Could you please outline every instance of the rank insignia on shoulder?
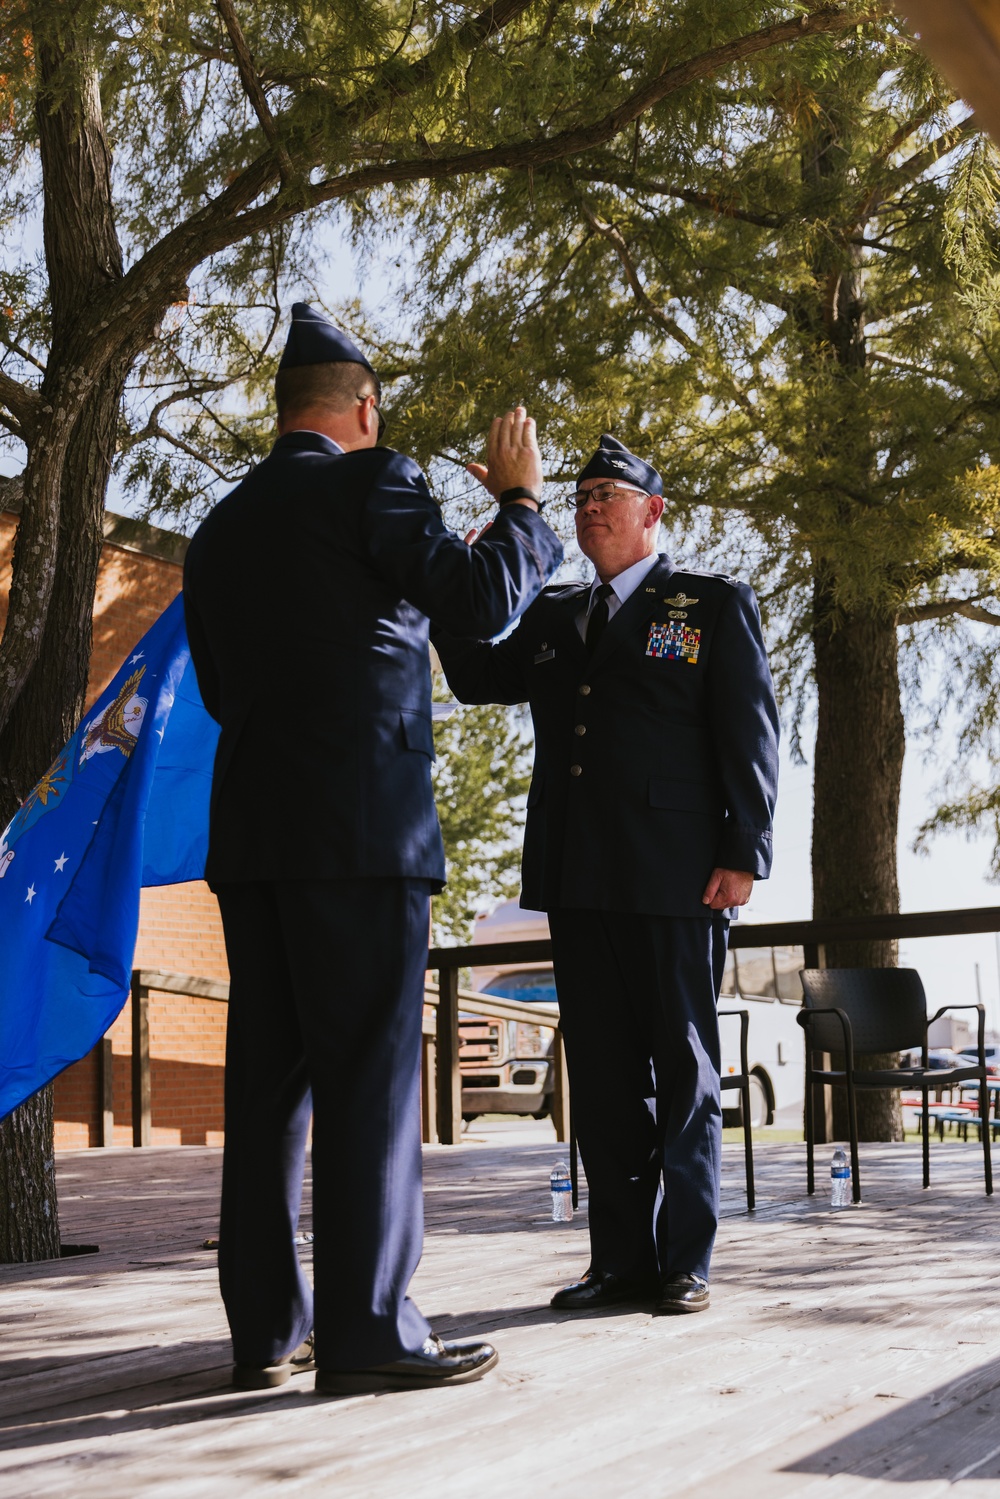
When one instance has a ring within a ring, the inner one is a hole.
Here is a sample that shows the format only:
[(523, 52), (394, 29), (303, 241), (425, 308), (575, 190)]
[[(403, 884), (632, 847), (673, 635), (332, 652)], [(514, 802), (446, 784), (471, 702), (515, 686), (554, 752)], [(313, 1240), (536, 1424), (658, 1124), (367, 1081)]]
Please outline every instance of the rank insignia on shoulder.
[(692, 665), (697, 663), (701, 641), (701, 629), (688, 627), (675, 620), (668, 623), (654, 623), (650, 625), (645, 655), (658, 659), (685, 661)]
[(675, 598), (663, 598), (662, 602), (671, 606), (682, 609), (695, 605), (700, 601), (696, 598), (690, 598), (684, 592), (680, 592)]

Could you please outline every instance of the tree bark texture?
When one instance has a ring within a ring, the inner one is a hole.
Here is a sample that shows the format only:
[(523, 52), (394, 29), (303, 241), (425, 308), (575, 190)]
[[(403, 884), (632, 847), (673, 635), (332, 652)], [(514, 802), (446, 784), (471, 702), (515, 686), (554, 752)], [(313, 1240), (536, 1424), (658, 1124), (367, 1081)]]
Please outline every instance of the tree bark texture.
[[(863, 609), (848, 613), (837, 602), (836, 576), (826, 558), (814, 557), (813, 638), (818, 722), (815, 754), (812, 856), (814, 918), (898, 913), (897, 844), (899, 797), (906, 736), (899, 692), (897, 621)], [(816, 444), (843, 472), (845, 488), (864, 487), (875, 475), (858, 470), (856, 454), (868, 451), (866, 310), (860, 248), (831, 234), (817, 243), (812, 292), (797, 311), (806, 365), (832, 378), (836, 392), (830, 415), (817, 416)], [(820, 205), (847, 168), (854, 124), (839, 97), (832, 93), (808, 129), (802, 156), (803, 181), (814, 190)], [(857, 1094), (859, 1138), (886, 1141), (904, 1138), (899, 1095), (885, 1089)], [(897, 943), (881, 941), (829, 944), (825, 952), (828, 967), (896, 966)], [(848, 1135), (846, 1089), (832, 1089), (834, 1138)], [(867, 1070), (898, 1066), (898, 1053), (861, 1056), (855, 1064)], [(845, 494), (841, 502), (845, 524), (856, 501)]]
[(0, 1123), (0, 1263), (24, 1263), (60, 1257), (60, 1237), (53, 1148), (53, 1090), (49, 1084)]
[[(92, 640), (93, 603), (103, 540), (104, 497), (111, 466), (124, 372), (116, 371), (117, 378), (94, 388), (70, 436), (62, 479), (59, 510), (59, 543), (54, 567), (52, 588), (37, 659), (21, 690), (17, 709), (0, 735), (0, 827), (5, 825), (27, 793), (75, 730), (84, 705)], [(19, 528), (15, 547), (14, 570), (25, 567), (23, 533)]]
[[(18, 711), (0, 716), (0, 826), (4, 825), (76, 727), (84, 704), (91, 648), (93, 604), (103, 537), (104, 498), (114, 452), (116, 426), (129, 360), (109, 361), (95, 377), (80, 329), (93, 301), (123, 276), (122, 258), (112, 215), (110, 164), (97, 84), (84, 39), (67, 29), (64, 34), (41, 28), (36, 36), (39, 82), (37, 113), (45, 195), (44, 240), (52, 307), (52, 342), (24, 476), (22, 517), (17, 533), (0, 694), (7, 709), (15, 699)], [(53, 1149), (52, 1087), (33, 1096), (0, 1125), (0, 1263), (59, 1256), (59, 1240)]]
[[(52, 311), (52, 343), (32, 428), (27, 432), (28, 456), (24, 477), (24, 500), (10, 594), (8, 624), (0, 650), (0, 724), (5, 724), (39, 657), (47, 630), (47, 615), (57, 577), (69, 452), (79, 461), (82, 444), (72, 441), (81, 411), (96, 389), (113, 385), (116, 371), (101, 372), (105, 379), (95, 379), (83, 325), (95, 302), (124, 275), (112, 208), (111, 159), (103, 122), (99, 88), (86, 37), (73, 29), (73, 22), (48, 13), (37, 18), (34, 36), (38, 75), (37, 116), (44, 191), (43, 235)], [(39, 737), (39, 756), (48, 736)]]
[[(895, 620), (870, 617), (831, 617), (822, 586), (816, 585), (818, 623), (813, 630), (818, 707), (815, 761), (812, 863), (816, 919), (897, 912), (899, 904), (896, 852), (900, 788), (905, 742), (898, 673), (898, 647)], [(864, 1140), (903, 1139), (899, 1094), (874, 1089), (858, 1095), (859, 1137)], [(898, 944), (886, 941), (831, 943), (827, 948), (827, 966), (895, 967)], [(834, 1138), (847, 1138), (846, 1090), (834, 1089)], [(898, 1065), (898, 1054), (878, 1054), (859, 1058), (860, 1067), (879, 1068)]]

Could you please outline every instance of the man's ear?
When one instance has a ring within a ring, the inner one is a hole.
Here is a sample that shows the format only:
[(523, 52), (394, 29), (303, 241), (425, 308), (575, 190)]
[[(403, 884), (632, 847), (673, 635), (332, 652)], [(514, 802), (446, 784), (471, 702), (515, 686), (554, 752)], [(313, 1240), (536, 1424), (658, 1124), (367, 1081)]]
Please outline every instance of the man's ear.
[(371, 394), (365, 397), (359, 408), (359, 416), (366, 438), (377, 433), (378, 424), (377, 409), (377, 398)]
[(657, 495), (649, 497), (649, 502), (645, 524), (646, 528), (650, 528), (658, 524), (662, 517), (665, 507), (664, 497)]

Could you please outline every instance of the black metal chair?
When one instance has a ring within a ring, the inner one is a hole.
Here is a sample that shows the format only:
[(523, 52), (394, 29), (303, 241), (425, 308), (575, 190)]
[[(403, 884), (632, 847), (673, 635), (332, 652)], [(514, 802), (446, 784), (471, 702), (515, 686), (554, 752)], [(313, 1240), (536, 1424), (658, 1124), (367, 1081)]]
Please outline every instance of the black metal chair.
[(740, 1017), (740, 1073), (722, 1075), (720, 1084), (722, 1091), (739, 1089), (741, 1095), (744, 1144), (747, 1206), (749, 1211), (754, 1211), (755, 1204), (754, 1174), (751, 1129), (750, 1093), (750, 1077), (747, 1046), (749, 1019), (749, 1013), (746, 1009), (718, 1010), (719, 1017), (736, 1016)]
[[(858, 1089), (920, 1089), (922, 1100), (923, 1187), (929, 1187), (929, 1091), (974, 1078), (980, 1082), (980, 1101), (988, 1098), (985, 1052), (985, 1010), (982, 1004), (946, 1005), (928, 1019), (924, 987), (916, 970), (903, 968), (832, 968), (800, 971), (805, 1003), (797, 1018), (806, 1032), (806, 1095), (807, 1191), (814, 1193), (814, 1084), (830, 1084), (847, 1088), (853, 1195), (855, 1204), (861, 1200), (858, 1157), (856, 1094)], [(978, 1013), (978, 1063), (946, 1069), (929, 1069), (927, 1037), (929, 1025), (947, 1012), (974, 1008)], [(887, 1053), (920, 1047), (922, 1066), (865, 1071), (855, 1067), (855, 1054)], [(981, 1128), (986, 1195), (993, 1194), (989, 1130)], [(825, 1069), (816, 1065), (816, 1053), (840, 1052), (845, 1056), (843, 1070)]]

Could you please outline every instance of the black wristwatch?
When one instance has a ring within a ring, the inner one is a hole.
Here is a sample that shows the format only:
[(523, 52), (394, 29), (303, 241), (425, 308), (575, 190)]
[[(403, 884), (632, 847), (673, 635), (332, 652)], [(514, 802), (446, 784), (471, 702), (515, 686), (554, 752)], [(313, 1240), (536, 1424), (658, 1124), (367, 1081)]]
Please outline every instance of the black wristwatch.
[(522, 486), (516, 486), (503, 490), (498, 497), (497, 502), (500, 507), (520, 499), (529, 499), (537, 505), (539, 513), (544, 507), (539, 494), (532, 489)]

